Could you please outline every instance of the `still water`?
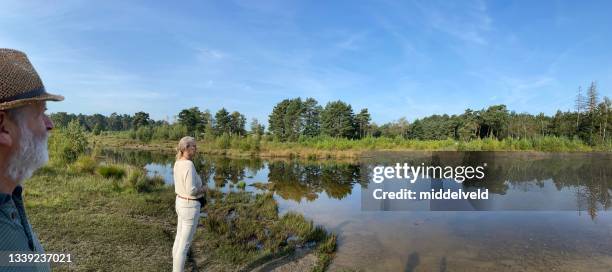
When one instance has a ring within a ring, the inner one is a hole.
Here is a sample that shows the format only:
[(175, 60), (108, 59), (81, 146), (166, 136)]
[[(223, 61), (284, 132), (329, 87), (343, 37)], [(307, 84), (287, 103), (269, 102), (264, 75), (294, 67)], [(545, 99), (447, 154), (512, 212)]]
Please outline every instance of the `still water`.
[[(338, 234), (339, 242), (337, 254), (330, 268), (332, 271), (347, 268), (368, 271), (612, 271), (612, 154), (589, 153), (563, 154), (456, 152), (448, 153), (407, 153), (373, 154), (355, 162), (241, 159), (201, 156), (195, 161), (198, 171), (209, 186), (225, 191), (239, 190), (236, 185), (242, 180), (248, 185), (266, 185), (245, 187), (247, 191), (259, 192), (266, 190), (272, 191), (278, 201), (281, 212), (294, 211), (301, 213)], [(476, 185), (465, 181), (462, 186), (487, 188), (493, 197), (491, 204), (495, 211), (383, 211), (370, 211), (362, 208), (362, 191), (367, 191), (371, 178), (371, 166), (404, 161), (415, 163), (470, 164), (484, 161), (488, 163), (486, 183)], [(162, 175), (168, 184), (172, 184), (173, 154), (125, 151), (108, 151), (106, 155), (110, 161), (125, 162), (145, 167), (150, 175)]]

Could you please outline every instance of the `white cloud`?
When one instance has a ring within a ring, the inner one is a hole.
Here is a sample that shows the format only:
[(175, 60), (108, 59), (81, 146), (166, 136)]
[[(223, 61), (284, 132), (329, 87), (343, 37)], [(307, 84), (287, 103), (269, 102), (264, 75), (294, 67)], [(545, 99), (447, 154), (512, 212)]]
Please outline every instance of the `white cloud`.
[[(491, 30), (493, 20), (488, 14), (486, 3), (481, 1), (443, 2), (447, 4), (443, 6), (435, 5), (430, 2), (419, 3), (418, 0), (415, 4), (423, 14), (426, 21), (426, 26), (430, 26), (435, 29), (463, 41), (474, 44), (483, 45), (487, 45), (488, 41), (486, 37), (487, 32)], [(460, 10), (463, 12), (456, 12)]]

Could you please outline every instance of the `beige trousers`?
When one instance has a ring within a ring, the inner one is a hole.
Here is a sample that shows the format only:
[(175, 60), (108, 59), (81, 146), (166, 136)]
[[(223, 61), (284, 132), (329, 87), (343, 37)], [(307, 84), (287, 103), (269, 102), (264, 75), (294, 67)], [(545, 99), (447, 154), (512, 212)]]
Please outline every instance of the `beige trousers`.
[(184, 271), (185, 264), (187, 256), (193, 237), (198, 225), (200, 216), (200, 203), (195, 200), (188, 200), (176, 197), (175, 207), (178, 219), (177, 226), (177, 230), (172, 252), (173, 264), (173, 272), (180, 272)]

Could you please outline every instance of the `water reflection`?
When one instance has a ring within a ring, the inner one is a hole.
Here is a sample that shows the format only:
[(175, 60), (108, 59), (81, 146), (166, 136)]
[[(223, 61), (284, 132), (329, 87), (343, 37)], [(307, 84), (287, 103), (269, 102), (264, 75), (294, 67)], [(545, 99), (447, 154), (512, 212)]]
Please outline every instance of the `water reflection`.
[[(366, 188), (363, 193), (371, 199), (366, 199), (364, 205), (375, 208), (367, 210), (434, 210), (441, 206), (442, 210), (463, 210), (460, 204), (464, 204), (476, 210), (568, 210), (587, 211), (592, 218), (596, 217), (599, 211), (610, 209), (612, 189), (612, 154), (600, 153), (578, 153), (574, 154), (494, 152), (458, 152), (384, 153), (371, 153), (369, 158), (362, 162), (362, 168), (372, 177), (370, 172), (374, 165), (394, 166), (396, 163), (412, 165), (449, 166), (453, 167), (485, 165), (485, 180), (467, 179), (459, 186), (452, 179), (428, 180), (419, 184), (420, 179), (411, 188), (420, 191), (435, 189), (461, 188), (465, 191), (474, 191), (478, 189), (488, 189), (492, 196), (489, 201), (450, 201), (440, 204), (444, 201), (431, 201), (425, 206), (421, 203), (388, 203), (392, 201), (373, 201), (370, 196), (375, 188)], [(369, 184), (378, 188), (384, 185), (386, 191), (395, 191), (406, 187), (405, 183), (384, 182), (387, 184)], [(450, 205), (456, 205), (454, 209)]]
[[(209, 181), (207, 185), (224, 191), (237, 190), (236, 185), (242, 180), (248, 185), (265, 185), (245, 187), (250, 191), (268, 190), (274, 193), (281, 211), (297, 211), (325, 226), (339, 235), (339, 248), (330, 270), (357, 269), (369, 271), (609, 271), (612, 266), (612, 214), (608, 212), (612, 190), (612, 154), (554, 154), (466, 152), (413, 152), (370, 155), (358, 163), (330, 161), (322, 162), (287, 160), (231, 159), (222, 157), (200, 156), (194, 161), (203, 179)], [(460, 186), (470, 189), (487, 188), (495, 197), (499, 205), (535, 205), (531, 200), (544, 207), (550, 207), (549, 211), (459, 212), (364, 212), (361, 208), (361, 193), (371, 187), (371, 168), (375, 165), (391, 165), (398, 162), (416, 165), (423, 163), (430, 165), (478, 165), (486, 162), (486, 182), (467, 180)], [(172, 166), (175, 154), (150, 152), (108, 151), (104, 153), (110, 161), (139, 165), (164, 176), (168, 184), (172, 184)], [(553, 211), (563, 205), (570, 207), (573, 211)]]
[[(467, 189), (487, 188), (490, 194), (497, 195), (500, 205), (528, 207), (530, 203), (554, 210), (571, 204), (571, 209), (587, 212), (594, 219), (600, 210), (609, 210), (611, 206), (612, 180), (612, 154), (545, 154), (486, 152), (428, 152), (423, 153), (377, 153), (357, 163), (330, 161), (320, 162), (288, 160), (277, 160), (267, 161), (255, 158), (242, 158), (236, 159), (216, 156), (199, 156), (193, 161), (203, 180), (207, 180), (209, 185), (222, 190), (231, 190), (242, 180), (248, 185), (257, 183), (264, 184), (266, 189), (283, 199), (297, 202), (317, 200), (323, 194), (332, 199), (342, 200), (353, 193), (355, 184), (367, 190), (373, 165), (393, 165), (398, 162), (413, 165), (470, 166), (486, 164), (486, 182), (479, 180), (466, 180), (461, 186)], [(106, 150), (102, 153), (112, 162), (123, 162), (145, 167), (152, 174), (163, 175), (168, 184), (172, 184), (172, 165), (174, 161), (174, 154), (145, 151), (116, 151)], [(248, 188), (253, 191), (258, 189)]]
[(319, 193), (325, 192), (330, 198), (337, 199), (343, 199), (352, 192), (354, 184), (359, 183), (360, 179), (359, 165), (344, 163), (299, 163), (295, 161), (283, 162), (285, 161), (276, 161), (268, 163), (268, 182), (271, 184), (269, 188), (284, 199), (290, 199), (299, 202), (303, 200), (312, 201), (316, 200)]

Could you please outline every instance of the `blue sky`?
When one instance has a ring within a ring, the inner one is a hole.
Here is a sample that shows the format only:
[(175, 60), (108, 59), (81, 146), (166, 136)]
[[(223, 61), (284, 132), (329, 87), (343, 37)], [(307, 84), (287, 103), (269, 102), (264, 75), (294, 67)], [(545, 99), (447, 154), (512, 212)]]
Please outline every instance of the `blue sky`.
[(376, 1), (259, 1), (181, 1), (181, 5), (168, 1), (38, 1), (2, 1), (0, 12), (0, 46), (23, 50), (29, 55), (49, 91), (66, 95), (66, 101), (48, 104), (51, 112), (62, 111), (77, 113), (133, 113), (143, 109), (156, 119), (172, 119), (181, 109), (194, 106), (215, 111), (223, 107), (244, 113), (249, 119), (255, 117), (267, 123), (267, 117), (275, 103), (291, 97), (314, 97), (321, 104), (340, 99), (353, 105), (354, 111), (367, 107), (376, 123), (382, 123), (405, 117), (411, 120), (436, 113), (460, 113), (467, 108), (478, 109), (501, 102), (517, 112), (553, 114), (557, 109), (570, 110), (579, 84), (585, 88), (595, 79), (602, 95), (612, 96), (612, 27), (612, 2), (606, 1)]

